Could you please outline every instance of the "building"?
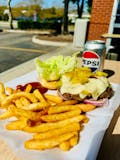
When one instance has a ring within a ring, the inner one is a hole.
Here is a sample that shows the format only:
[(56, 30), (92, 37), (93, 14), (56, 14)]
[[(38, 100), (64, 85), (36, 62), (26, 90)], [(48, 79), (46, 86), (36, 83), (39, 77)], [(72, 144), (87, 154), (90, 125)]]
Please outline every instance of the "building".
[[(107, 45), (107, 47), (112, 46), (110, 45), (115, 46), (117, 45), (117, 49), (119, 45), (120, 47), (120, 39), (104, 38), (100, 37), (104, 34), (107, 33), (114, 34), (112, 33), (119, 34), (120, 34), (120, 0), (93, 0), (92, 5), (92, 9), (90, 22), (88, 31), (88, 35), (87, 39), (89, 40), (93, 40), (98, 39), (105, 40)], [(119, 49), (120, 51), (120, 48)]]

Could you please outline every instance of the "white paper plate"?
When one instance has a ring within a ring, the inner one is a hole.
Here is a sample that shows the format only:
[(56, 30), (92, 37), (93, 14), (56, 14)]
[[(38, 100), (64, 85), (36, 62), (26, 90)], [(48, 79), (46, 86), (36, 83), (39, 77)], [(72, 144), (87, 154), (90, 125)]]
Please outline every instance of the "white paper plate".
[[(110, 122), (115, 110), (116, 110), (120, 103), (120, 97), (119, 99), (120, 91), (120, 86), (117, 84), (112, 84), (113, 88), (115, 92), (114, 96), (111, 98), (109, 102), (109, 106), (105, 106), (100, 108), (98, 108), (88, 113), (87, 114), (90, 120), (89, 121), (85, 126), (85, 127), (81, 133), (80, 131), (80, 140), (78, 144), (69, 151), (66, 152), (62, 151), (58, 148), (42, 151), (26, 150), (24, 147), (24, 142), (32, 137), (30, 134), (22, 132), (23, 131), (9, 131), (4, 128), (5, 124), (11, 120), (0, 121), (0, 138), (4, 139), (6, 142), (12, 149), (16, 155), (20, 160), (71, 160), (95, 160), (99, 150), (101, 142), (103, 138), (104, 134), (110, 123)], [(17, 78), (6, 83), (5, 86), (14, 87), (15, 89), (16, 85), (28, 83), (29, 82), (38, 81), (38, 79), (36, 71), (34, 71), (27, 74), (25, 75)]]

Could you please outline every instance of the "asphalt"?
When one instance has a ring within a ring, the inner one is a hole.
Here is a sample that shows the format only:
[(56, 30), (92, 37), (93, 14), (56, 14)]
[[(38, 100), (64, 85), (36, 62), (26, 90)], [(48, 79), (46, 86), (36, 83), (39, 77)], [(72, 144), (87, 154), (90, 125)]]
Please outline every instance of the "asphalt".
[[(47, 42), (47, 45), (58, 46), (62, 46), (58, 49), (56, 49), (53, 53), (53, 51), (47, 54), (42, 55), (37, 58), (40, 58), (41, 60), (45, 60), (51, 57), (52, 56), (61, 55), (66, 56), (71, 55), (76, 52), (80, 52), (81, 49), (79, 48), (75, 48), (73, 47), (73, 43), (63, 42), (59, 42), (55, 41), (57, 42), (50, 41), (46, 40), (48, 41), (38, 39), (36, 35), (41, 34), (41, 33), (44, 34), (46, 33), (44, 30), (44, 32), (38, 31), (28, 31), (12, 30), (4, 30), (4, 32), (28, 32), (30, 35), (30, 33), (34, 34), (33, 39), (32, 37), (32, 42), (35, 43), (42, 45), (46, 44)], [(26, 62), (19, 65), (17, 65), (17, 66), (7, 70), (7, 71), (0, 73), (0, 81), (4, 82), (4, 83), (11, 80), (23, 75), (32, 71), (35, 70), (35, 65), (34, 60), (36, 59), (32, 59), (32, 60)], [(49, 34), (48, 31), (47, 31), (47, 34)]]
[(52, 41), (46, 40), (48, 41), (40, 39), (39, 39), (37, 35), (50, 35), (51, 34), (51, 30), (42, 30), (44, 31), (38, 30), (25, 30), (11, 29), (4, 29), (1, 31), (5, 32), (16, 33), (23, 33), (34, 34), (33, 39), (32, 37), (32, 42), (37, 44), (44, 45), (47, 43), (47, 45), (54, 46), (65, 46), (70, 44), (70, 42), (64, 42)]

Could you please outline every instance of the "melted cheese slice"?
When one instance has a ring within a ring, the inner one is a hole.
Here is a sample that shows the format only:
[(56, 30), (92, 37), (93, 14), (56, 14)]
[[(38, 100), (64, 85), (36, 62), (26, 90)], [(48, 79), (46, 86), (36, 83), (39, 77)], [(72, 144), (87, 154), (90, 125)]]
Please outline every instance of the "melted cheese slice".
[(70, 80), (70, 78), (64, 75), (62, 78), (62, 86), (60, 90), (62, 94), (66, 93), (75, 94), (79, 94), (80, 97), (83, 98), (87, 96), (87, 95), (91, 95), (93, 99), (97, 100), (97, 99), (106, 89), (109, 85), (108, 79), (106, 77), (102, 77), (101, 75), (101, 77), (93, 78), (89, 78), (87, 83), (83, 84), (79, 83), (72, 83)]

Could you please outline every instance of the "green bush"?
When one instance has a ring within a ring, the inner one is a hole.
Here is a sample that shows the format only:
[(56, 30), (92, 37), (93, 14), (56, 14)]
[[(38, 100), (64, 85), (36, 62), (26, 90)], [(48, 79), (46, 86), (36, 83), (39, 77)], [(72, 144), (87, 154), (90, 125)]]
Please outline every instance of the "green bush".
[(32, 21), (19, 20), (18, 23), (18, 28), (21, 29), (25, 29), (32, 28)]
[(60, 34), (61, 32), (61, 28), (62, 24), (57, 22), (49, 22), (51, 21), (45, 22), (40, 21), (42, 22), (36, 22), (28, 20), (27, 21), (23, 20), (19, 20), (18, 23), (18, 28), (21, 29), (53, 29), (58, 33)]

